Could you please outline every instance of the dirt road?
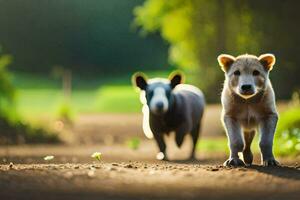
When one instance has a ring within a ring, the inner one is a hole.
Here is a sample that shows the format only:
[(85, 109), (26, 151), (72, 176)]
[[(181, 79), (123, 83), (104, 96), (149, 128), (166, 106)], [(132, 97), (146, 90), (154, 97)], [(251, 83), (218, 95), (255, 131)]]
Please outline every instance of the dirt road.
[[(144, 142), (139, 150), (132, 150), (121, 145), (109, 146), (96, 145), (92, 146), (28, 146), (0, 148), (1, 163), (0, 168), (0, 199), (104, 199), (108, 200), (121, 199), (201, 199), (279, 199), (299, 199), (300, 193), (300, 164), (300, 159), (279, 159), (285, 165), (281, 167), (266, 168), (256, 165), (249, 168), (227, 168), (220, 166), (226, 157), (224, 153), (205, 153), (198, 152), (198, 160), (192, 162), (177, 160), (167, 162), (155, 160), (155, 147), (152, 142)], [(93, 161), (90, 156), (93, 151), (99, 151), (103, 153), (103, 159), (99, 162)], [(43, 160), (44, 155), (55, 155), (54, 159), (50, 161)], [(179, 157), (184, 158), (188, 152), (182, 152)], [(177, 157), (176, 153), (169, 156), (174, 159)], [(257, 155), (255, 163), (260, 163)], [(11, 161), (14, 165), (8, 165)]]
[[(189, 156), (190, 148), (189, 143), (184, 143), (181, 150), (175, 148), (174, 143), (167, 143), (167, 154), (172, 161), (168, 162), (154, 160), (157, 149), (153, 141), (145, 140), (141, 127), (141, 114), (122, 115), (113, 115), (84, 115), (79, 117), (72, 130), (67, 133), (70, 143), (58, 146), (14, 146), (0, 147), (0, 200), (31, 199), (61, 199), (65, 200), (72, 199), (92, 199), (115, 200), (120, 199), (131, 200), (170, 199), (174, 200), (203, 199), (239, 199), (246, 200), (251, 199), (300, 200), (300, 157), (279, 159), (283, 167), (266, 168), (259, 166), (259, 155), (255, 156), (255, 166), (248, 168), (226, 168), (221, 166), (226, 158), (226, 152), (197, 152), (197, 161), (189, 162), (183, 160)], [(202, 137), (213, 137), (222, 135), (222, 130), (219, 119), (220, 106), (208, 106), (204, 119)], [(129, 149), (123, 142), (133, 137), (139, 137), (141, 141), (140, 148), (136, 150)], [(102, 152), (102, 158), (100, 162), (92, 159), (91, 154), (97, 151)], [(43, 158), (48, 155), (53, 155), (54, 159), (46, 162)]]

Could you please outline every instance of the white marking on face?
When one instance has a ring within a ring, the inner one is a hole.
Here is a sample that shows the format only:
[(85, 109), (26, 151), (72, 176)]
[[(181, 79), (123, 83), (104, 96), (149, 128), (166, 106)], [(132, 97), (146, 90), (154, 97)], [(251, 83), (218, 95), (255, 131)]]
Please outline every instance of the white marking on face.
[(254, 93), (250, 95), (241, 94), (238, 88), (238, 86), (235, 90), (235, 91), (238, 95), (244, 99), (248, 99), (256, 95), (257, 94), (257, 90), (258, 89), (254, 88)]
[(256, 95), (255, 93), (251, 95), (245, 95), (239, 94), (242, 98), (247, 99), (248, 99)]
[(150, 101), (150, 110), (155, 113), (158, 112), (157, 103), (159, 103), (161, 102), (163, 107), (162, 108), (163, 113), (165, 113), (168, 109), (169, 105), (165, 90), (163, 87), (156, 87), (153, 92), (153, 96), (151, 100)]

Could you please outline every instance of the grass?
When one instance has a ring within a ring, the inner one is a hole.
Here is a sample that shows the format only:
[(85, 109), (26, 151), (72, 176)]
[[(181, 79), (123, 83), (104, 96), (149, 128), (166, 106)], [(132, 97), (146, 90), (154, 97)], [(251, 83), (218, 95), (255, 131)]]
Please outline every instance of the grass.
[(140, 146), (140, 142), (141, 142), (139, 138), (138, 137), (134, 137), (126, 141), (126, 143), (127, 147), (128, 147), (133, 150), (137, 150)]
[(296, 105), (298, 106), (293, 106), (281, 114), (279, 122), (277, 128), (277, 132), (275, 136), (275, 145), (279, 147), (280, 148), (276, 149), (275, 153), (279, 155), (300, 155), (300, 105)]
[(139, 94), (134, 90), (132, 86), (105, 86), (101, 88), (97, 91), (95, 109), (93, 109), (97, 112), (113, 112), (111, 113), (118, 112), (125, 113), (140, 112), (141, 108), (141, 104), (139, 101)]
[[(204, 152), (220, 152), (225, 153), (229, 155), (229, 152), (228, 141), (227, 137), (219, 137), (217, 138), (201, 138), (197, 144), (196, 149), (197, 147), (197, 151)], [(280, 156), (292, 156), (299, 155), (299, 150), (298, 148), (296, 152), (293, 148), (294, 148), (298, 147), (294, 144), (299, 144), (294, 139), (289, 136), (289, 138), (281, 138), (282, 136), (281, 134), (279, 137), (275, 137), (274, 140), (273, 150), (275, 157)], [(251, 146), (251, 150), (255, 153), (260, 153), (259, 144), (259, 134), (256, 134), (256, 135)], [(297, 134), (299, 135), (300, 131), (298, 130)], [(293, 141), (293, 143), (292, 143), (288, 141)]]
[[(201, 138), (198, 142), (196, 148), (198, 151), (205, 152), (222, 152), (228, 154), (229, 154), (228, 140), (227, 137), (218, 137), (216, 138)], [(252, 149), (253, 153), (258, 153), (260, 152), (258, 142), (258, 134), (256, 134), (256, 135), (251, 146), (251, 151)]]
[[(141, 106), (139, 100), (139, 95), (131, 85), (131, 74), (121, 75), (123, 76), (107, 77), (103, 76), (98, 79), (86, 80), (73, 77), (72, 87), (73, 85), (72, 95), (70, 101), (70, 105), (75, 113), (129, 113), (140, 112)], [(60, 86), (61, 84), (59, 80), (49, 77), (43, 77), (34, 75), (15, 73), (13, 81), (17, 88), (17, 108), (20, 114), (27, 119), (38, 119), (41, 117), (54, 117), (59, 107), (64, 101), (64, 96)], [(156, 71), (145, 73), (151, 77), (160, 76), (167, 77), (170, 72), (168, 71)]]
[[(70, 105), (76, 113), (129, 113), (138, 112), (142, 109), (139, 100), (139, 94), (135, 91), (131, 85), (118, 85), (120, 86), (106, 85), (108, 86), (103, 86), (98, 89), (86, 91), (84, 90), (74, 90), (70, 101)], [(17, 103), (17, 108), (20, 113), (24, 116), (28, 118), (43, 116), (54, 116), (57, 110), (59, 105), (61, 105), (64, 100), (62, 92), (60, 90), (50, 89), (19, 89), (17, 95), (18, 100)]]
[[(140, 112), (141, 108), (141, 104), (139, 101), (139, 95), (131, 85), (131, 74), (113, 77), (109, 76), (103, 76), (96, 79), (88, 80), (84, 80), (73, 77), (73, 89), (70, 101), (70, 109), (76, 113), (129, 113)], [(61, 89), (61, 81), (50, 77), (43, 77), (34, 75), (15, 73), (13, 81), (17, 88), (17, 109), (20, 114), (26, 121), (37, 122), (44, 118), (57, 118), (57, 113), (64, 101), (64, 96)], [(278, 155), (288, 155), (300, 152), (299, 141), (300, 126), (299, 125), (300, 108), (295, 108), (282, 115), (279, 121), (275, 142), (274, 152)], [(228, 151), (227, 143), (227, 139), (204, 139), (197, 145), (197, 149), (210, 151), (211, 150)], [(154, 77), (158, 76), (167, 77), (170, 71), (157, 71), (145, 73), (150, 77)], [(257, 138), (252, 146), (255, 152), (259, 152)], [(284, 138), (284, 131), (288, 131), (289, 138)], [(298, 128), (294, 130), (293, 127)], [(292, 141), (293, 145), (290, 145)]]
[(198, 142), (196, 148), (198, 151), (205, 152), (224, 152), (224, 150), (227, 154), (229, 151), (227, 142), (227, 138), (223, 137), (225, 138), (201, 138)]

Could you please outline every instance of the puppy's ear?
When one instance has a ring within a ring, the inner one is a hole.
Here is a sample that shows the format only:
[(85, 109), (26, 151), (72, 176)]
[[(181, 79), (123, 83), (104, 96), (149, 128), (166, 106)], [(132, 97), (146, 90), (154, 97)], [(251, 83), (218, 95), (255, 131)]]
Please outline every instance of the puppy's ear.
[(179, 84), (180, 84), (184, 82), (184, 76), (182, 72), (178, 71), (173, 71), (175, 72), (172, 72), (169, 76), (170, 83), (172, 88), (174, 88)]
[(264, 54), (260, 55), (258, 59), (259, 59), (259, 61), (267, 71), (271, 71), (276, 61), (276, 59), (274, 55), (273, 54), (269, 54), (268, 52), (268, 54)]
[(146, 90), (147, 84), (147, 79), (145, 74), (140, 72), (135, 73), (132, 77), (132, 84), (137, 87), (141, 89), (142, 90)]
[(236, 61), (236, 58), (230, 55), (226, 54), (223, 54), (219, 55), (217, 59), (219, 64), (221, 67), (221, 68), (225, 73), (228, 72), (228, 71), (233, 63)]

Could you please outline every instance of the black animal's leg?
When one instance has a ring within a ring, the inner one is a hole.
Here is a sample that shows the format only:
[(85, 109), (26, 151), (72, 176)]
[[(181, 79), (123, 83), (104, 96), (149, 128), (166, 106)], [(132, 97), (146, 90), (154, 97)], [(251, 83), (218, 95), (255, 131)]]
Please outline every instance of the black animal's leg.
[(244, 137), (245, 145), (243, 151), (243, 156), (245, 164), (250, 166), (252, 164), (253, 160), (253, 155), (251, 151), (251, 144), (253, 139), (255, 135), (255, 131), (244, 131)]
[(200, 124), (201, 123), (197, 124), (191, 132), (191, 134), (193, 142), (192, 153), (191, 151), (190, 159), (195, 159), (195, 153), (197, 142), (199, 137), (200, 129)]
[(176, 143), (179, 148), (180, 148), (183, 142), (184, 138), (184, 133), (180, 132), (176, 132), (176, 136), (175, 140), (176, 138)]
[[(154, 137), (156, 141), (160, 151), (157, 156), (158, 159), (162, 158), (163, 160), (167, 160), (166, 149), (166, 145), (164, 140), (163, 135), (162, 133), (156, 133), (158, 134), (154, 134)], [(159, 156), (159, 154), (160, 154), (163, 153), (163, 156)]]
[(188, 131), (188, 126), (189, 125), (185, 124), (181, 126), (175, 131), (175, 137), (177, 146), (180, 148), (182, 144), (186, 133), (190, 131)]

